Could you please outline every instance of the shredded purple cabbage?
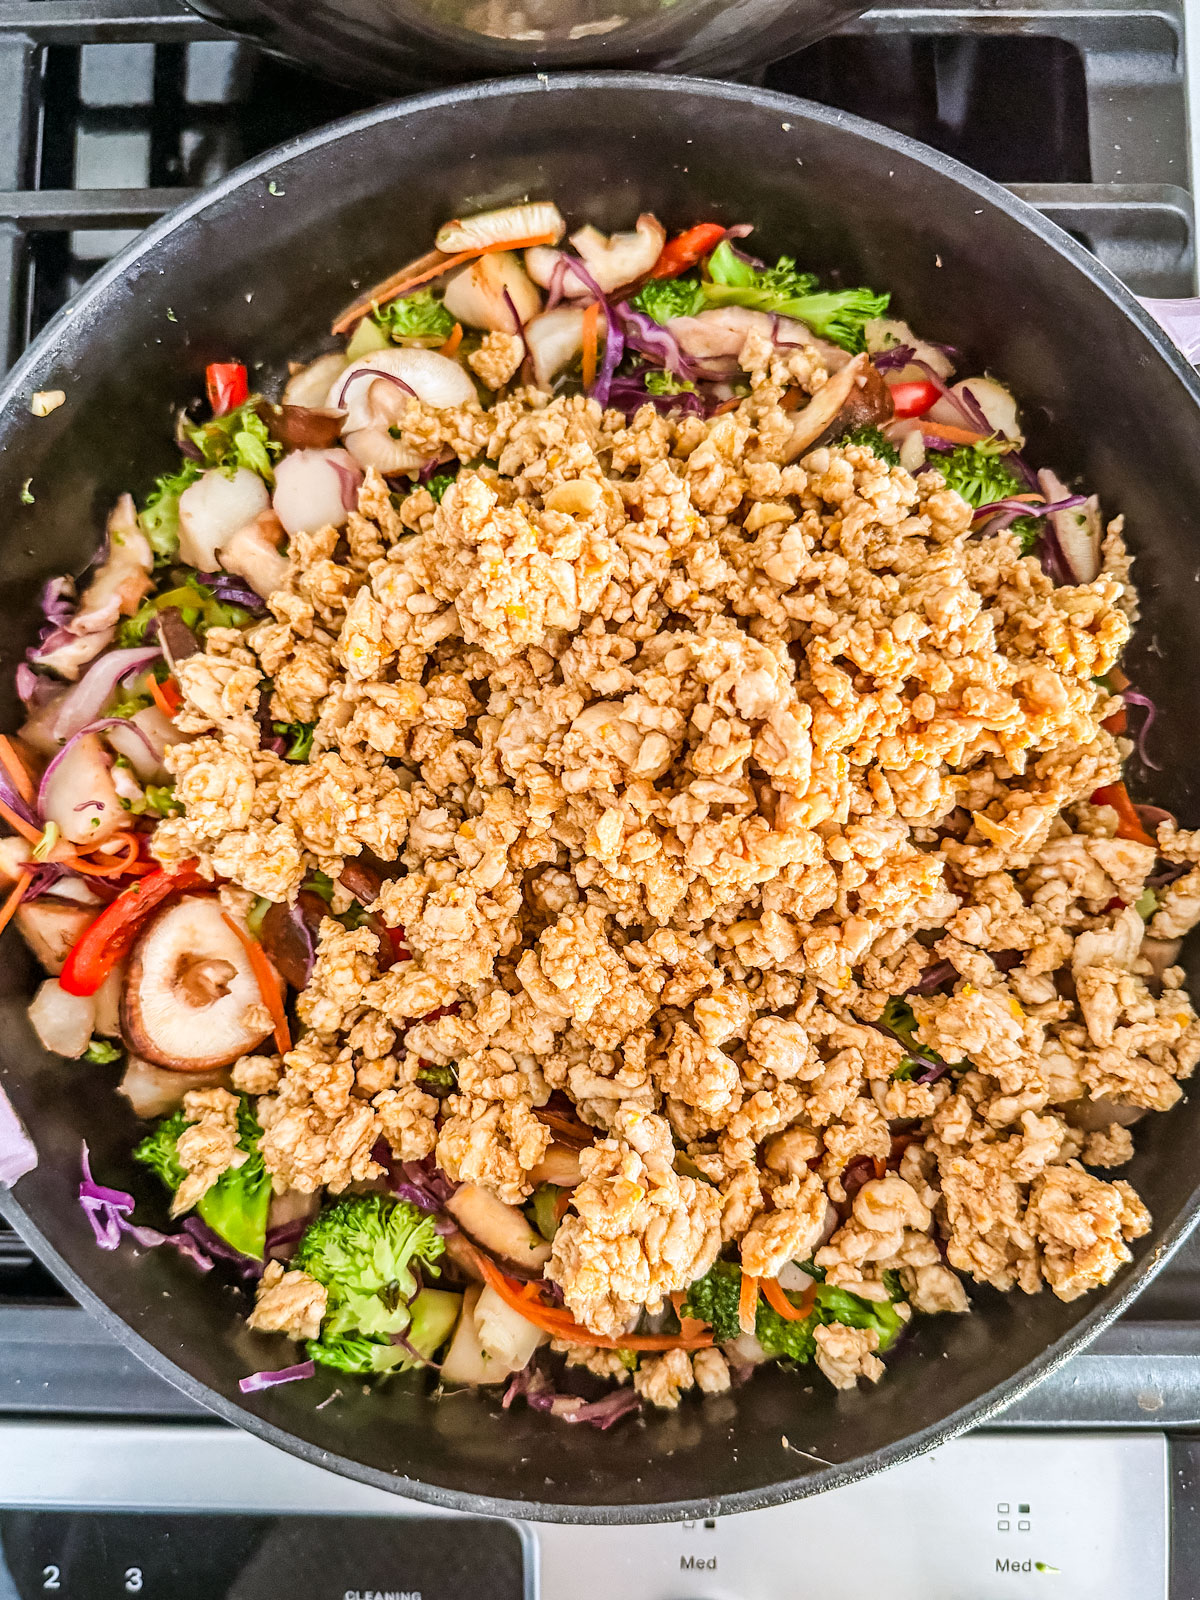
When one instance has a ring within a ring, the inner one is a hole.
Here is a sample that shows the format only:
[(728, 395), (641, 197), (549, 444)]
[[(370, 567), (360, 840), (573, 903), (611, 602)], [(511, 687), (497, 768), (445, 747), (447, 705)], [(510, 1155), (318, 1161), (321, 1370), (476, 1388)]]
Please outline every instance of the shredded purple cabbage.
[(676, 377), (686, 381), (694, 379), (697, 372), (696, 364), (684, 353), (675, 334), (669, 328), (657, 322), (652, 318), (621, 303), (614, 308), (620, 320), (627, 344)]
[(872, 355), (872, 363), (878, 371), (883, 372), (901, 369), (914, 361), (916, 353), (913, 347), (905, 345), (898, 345)]
[(568, 257), (564, 254), (560, 254), (552, 270), (547, 291), (547, 299), (545, 308), (547, 312), (556, 308), (563, 297), (563, 287), (565, 276), (569, 263)]
[(271, 1371), (259, 1371), (239, 1380), (239, 1391), (244, 1394), (256, 1393), (280, 1385), (312, 1378), (316, 1372), (316, 1363), (310, 1359), (288, 1367)]
[(37, 1151), (20, 1121), (5, 1091), (0, 1087), (0, 1184), (11, 1187), (16, 1181), (38, 1165)]
[(47, 623), (54, 628), (63, 628), (73, 619), (76, 607), (76, 583), (69, 575), (49, 578), (43, 586), (39, 598), (39, 607)]
[(662, 415), (674, 411), (703, 417), (709, 411), (701, 395), (697, 391), (685, 390), (675, 394), (652, 394), (645, 388), (645, 375), (649, 368), (641, 372), (615, 378), (610, 389), (609, 404), (631, 416), (644, 405), (650, 405)]
[(1144, 713), (1144, 719), (1136, 736), (1136, 752), (1143, 764), (1154, 770), (1162, 770), (1161, 765), (1149, 756), (1146, 746), (1146, 740), (1151, 728), (1157, 717), (1158, 711), (1156, 705), (1150, 698), (1134, 688), (1130, 687), (1121, 691), (1121, 696), (1127, 707), (1133, 707)]
[(298, 1242), (303, 1235), (311, 1218), (298, 1217), (286, 1222), (267, 1229), (265, 1244), (267, 1253), (284, 1245)]
[(517, 1398), (524, 1398), (532, 1409), (542, 1411), (570, 1423), (585, 1423), (605, 1431), (623, 1417), (641, 1408), (640, 1398), (631, 1386), (613, 1389), (599, 1400), (589, 1402), (580, 1397), (556, 1391), (549, 1377), (532, 1362), (513, 1376), (502, 1399), (502, 1407), (508, 1410)]
[(155, 1248), (167, 1244), (177, 1249), (203, 1272), (208, 1272), (213, 1266), (212, 1258), (189, 1233), (165, 1234), (156, 1229), (136, 1224), (130, 1220), (135, 1204), (132, 1194), (104, 1186), (96, 1182), (91, 1171), (87, 1141), (81, 1145), (81, 1164), (82, 1176), (78, 1191), (79, 1202), (92, 1228), (97, 1245), (104, 1250), (116, 1250), (126, 1235), (142, 1248)]
[(264, 1261), (242, 1253), (231, 1246), (197, 1216), (192, 1215), (185, 1217), (181, 1224), (181, 1230), (189, 1234), (204, 1251), (215, 1260), (225, 1261), (235, 1267), (239, 1276), (248, 1281), (259, 1279), (264, 1271)]
[(226, 572), (198, 573), (199, 580), (210, 589), (220, 602), (238, 606), (244, 609), (257, 612), (265, 610), (265, 600), (241, 578)]
[(951, 962), (943, 960), (925, 969), (917, 983), (906, 992), (927, 996), (933, 994), (956, 975), (956, 970)]

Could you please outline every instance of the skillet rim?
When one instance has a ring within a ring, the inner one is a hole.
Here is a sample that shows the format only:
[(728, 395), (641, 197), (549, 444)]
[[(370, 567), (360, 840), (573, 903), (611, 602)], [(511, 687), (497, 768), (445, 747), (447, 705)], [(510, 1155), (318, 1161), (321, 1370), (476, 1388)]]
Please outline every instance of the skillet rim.
[[(940, 1421), (884, 1447), (819, 1471), (757, 1488), (704, 1498), (635, 1505), (598, 1505), (517, 1500), (459, 1490), (372, 1468), (349, 1457), (321, 1449), (199, 1381), (110, 1309), (49, 1243), (14, 1191), (0, 1188), (0, 1213), (87, 1311), (156, 1374), (224, 1420), (311, 1464), (415, 1501), (472, 1514), (569, 1524), (640, 1524), (756, 1511), (843, 1486), (915, 1457), (987, 1421), (1084, 1348), (1134, 1300), (1173, 1255), (1200, 1217), (1200, 1176), (1195, 1187), (1146, 1258), (1123, 1269), (1119, 1279), (1071, 1329), (1011, 1376)], [(59, 341), (133, 264), (191, 221), (295, 157), (308, 154), (374, 126), (457, 104), (467, 106), (503, 97), (616, 89), (732, 101), (791, 118), (799, 133), (806, 122), (841, 131), (900, 156), (957, 184), (1024, 227), (1093, 283), (1135, 327), (1200, 408), (1200, 376), (1126, 286), (1066, 232), (1003, 187), (944, 154), (880, 124), (805, 100), (750, 86), (675, 75), (601, 70), (492, 79), (388, 102), (305, 133), (240, 166), (153, 224), (96, 273), (48, 323), (0, 383), (0, 414), (19, 401), (31, 374), (52, 355)]]

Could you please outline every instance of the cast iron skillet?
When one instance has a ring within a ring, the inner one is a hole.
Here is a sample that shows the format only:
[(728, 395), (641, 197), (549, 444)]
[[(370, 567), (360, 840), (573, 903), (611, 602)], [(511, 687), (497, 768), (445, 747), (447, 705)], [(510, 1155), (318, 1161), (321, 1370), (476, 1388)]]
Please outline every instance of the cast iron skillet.
[[(988, 365), (1011, 380), (1028, 407), (1031, 458), (1052, 463), (1128, 514), (1144, 611), (1130, 672), (1163, 709), (1154, 749), (1164, 768), (1141, 792), (1196, 824), (1200, 712), (1197, 524), (1200, 501), (1200, 384), (1127, 293), (1069, 238), (998, 188), (931, 150), (842, 114), (748, 88), (627, 74), (493, 83), (382, 108), (308, 136), (245, 168), (158, 225), (99, 274), (28, 352), (0, 392), (0, 599), (8, 619), (0, 683), (34, 631), (33, 594), (45, 575), (86, 564), (112, 499), (172, 465), (171, 408), (197, 395), (205, 362), (240, 355), (260, 363), (268, 387), (290, 357), (317, 353), (351, 283), (370, 283), (424, 248), (448, 215), (526, 195), (555, 197), (574, 218), (616, 227), (648, 208), (674, 228), (703, 218), (756, 223), (755, 249), (794, 252), (805, 267), (893, 291), (895, 309), (925, 334), (962, 347), (964, 373)], [(825, 1383), (770, 1370), (735, 1394), (594, 1434), (468, 1392), (436, 1403), (404, 1380), (371, 1399), (336, 1373), (243, 1399), (238, 1378), (292, 1360), (295, 1347), (246, 1332), (238, 1292), (199, 1277), (170, 1251), (99, 1253), (75, 1200), (80, 1142), (86, 1136), (101, 1180), (134, 1190), (152, 1219), (163, 1197), (128, 1157), (136, 1126), (111, 1091), (115, 1072), (42, 1054), (23, 1014), (36, 974), (12, 933), (0, 977), (0, 1078), (35, 1137), (41, 1165), (4, 1198), (3, 1211), (74, 1294), (152, 1367), (221, 1416), (305, 1458), (377, 1486), (449, 1506), (556, 1520), (639, 1521), (747, 1510), (831, 1487), (909, 1457), (984, 1419), (1078, 1349), (1130, 1301), (1188, 1230), (1199, 1205), (1200, 1102), (1143, 1122), (1130, 1175), (1154, 1212), (1154, 1228), (1106, 1294), (1072, 1302), (974, 1290), (974, 1315), (924, 1320), (896, 1353), (879, 1388), (838, 1395)], [(69, 401), (45, 420), (29, 417), (30, 392), (63, 386)], [(0, 727), (17, 719), (10, 697)], [(36, 503), (20, 504), (26, 478)]]

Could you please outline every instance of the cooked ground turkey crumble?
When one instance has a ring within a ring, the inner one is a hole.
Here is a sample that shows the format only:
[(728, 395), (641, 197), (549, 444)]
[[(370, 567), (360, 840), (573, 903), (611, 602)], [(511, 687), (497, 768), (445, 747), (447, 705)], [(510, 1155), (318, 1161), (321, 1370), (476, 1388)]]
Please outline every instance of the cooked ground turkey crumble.
[[(1157, 851), (1118, 836), (1116, 812), (1088, 798), (1118, 778), (1130, 744), (1102, 727), (1117, 704), (1099, 680), (1118, 660), (1136, 610), (1119, 520), (1109, 525), (1099, 579), (1057, 588), (1009, 530), (972, 538), (972, 510), (933, 469), (914, 477), (855, 444), (788, 458), (796, 416), (780, 404), (789, 385), (818, 393), (827, 376), (816, 347), (779, 355), (751, 336), (740, 358), (753, 392), (734, 409), (707, 419), (603, 411), (595, 401), (520, 389), (488, 409), (407, 404), (403, 434), (423, 454), (450, 447), (466, 465), (439, 504), (421, 488), (397, 505), (371, 470), (346, 528), (296, 536), (268, 620), (243, 632), (218, 628), (176, 674), (186, 702), (168, 759), (183, 813), (158, 825), (152, 849), (165, 866), (197, 858), (231, 906), (292, 897), (315, 866), (334, 879), (362, 849), (404, 866), (374, 907), (403, 936), (412, 960), (381, 965), (377, 933), (325, 920), (295, 1049), (238, 1063), (233, 1084), (259, 1097), (263, 1158), (278, 1190), (337, 1192), (380, 1176), (376, 1141), (520, 1203), (553, 1136), (537, 1112), (560, 1090), (595, 1133), (546, 1270), (578, 1322), (610, 1339), (693, 1283), (731, 1243), (755, 1276), (812, 1256), (829, 1283), (880, 1301), (893, 1271), (915, 1312), (966, 1311), (971, 1281), (1072, 1299), (1110, 1279), (1150, 1220), (1133, 1188), (1108, 1174), (1130, 1159), (1135, 1112), (1170, 1107), (1200, 1056), (1200, 1029), (1169, 944), (1200, 919), (1200, 835), (1162, 825), (1157, 853), (1192, 870), (1165, 889), (1149, 927), (1133, 908)], [(911, 994), (918, 1044), (954, 1069), (929, 1084), (893, 1079), (906, 1049), (878, 1024), (885, 1005), (939, 961), (954, 967), (953, 993)], [(729, 1385), (720, 1351), (642, 1358), (636, 1389), (658, 1405)], [(881, 1376), (875, 1332), (833, 1324), (816, 1329), (816, 1363), (838, 1387)], [(254, 1325), (303, 1331), (321, 1317), (299, 1274), (269, 1269)], [(274, 719), (316, 722), (311, 761), (297, 766), (259, 748), (260, 699)], [(457, 1090), (440, 1103), (416, 1081), (424, 1063), (456, 1068)], [(611, 1350), (569, 1349), (569, 1359), (616, 1378), (629, 1376)], [(482, 359), (516, 358), (500, 338)], [(222, 1105), (205, 1111), (220, 1143)]]

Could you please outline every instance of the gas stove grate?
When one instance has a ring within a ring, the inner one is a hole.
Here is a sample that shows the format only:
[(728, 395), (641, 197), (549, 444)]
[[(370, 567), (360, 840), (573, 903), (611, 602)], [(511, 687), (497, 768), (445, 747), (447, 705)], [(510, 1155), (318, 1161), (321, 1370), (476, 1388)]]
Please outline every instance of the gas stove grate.
[[(1122, 0), (1087, 0), (1080, 6), (1037, 0), (1005, 7), (978, 0), (967, 5), (909, 4), (873, 11), (835, 36), (758, 74), (769, 86), (865, 114), (955, 154), (1022, 194), (1084, 242), (1138, 293), (1162, 296), (1192, 292), (1195, 228), (1188, 185), (1181, 0), (1166, 0), (1151, 12)], [(56, 309), (133, 233), (240, 162), (297, 133), (368, 104), (361, 94), (331, 86), (231, 40), (189, 12), (154, 0), (0, 0), (0, 339), (9, 362)]]

